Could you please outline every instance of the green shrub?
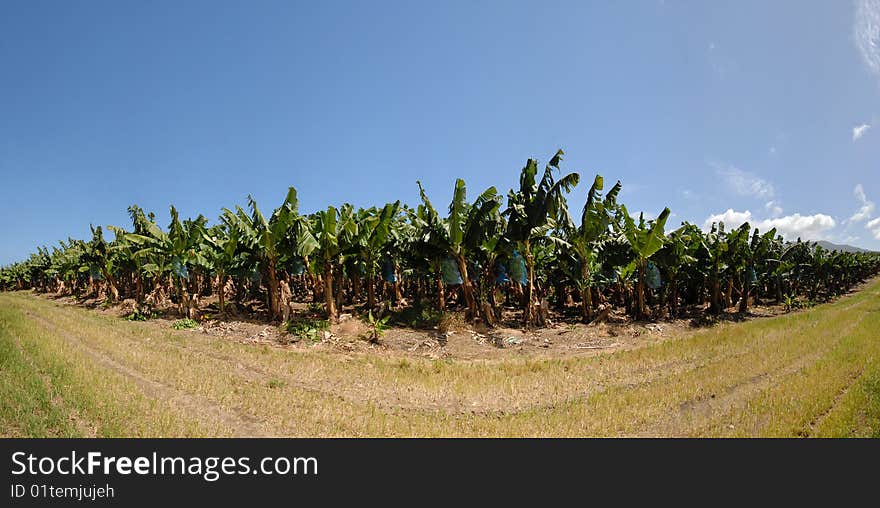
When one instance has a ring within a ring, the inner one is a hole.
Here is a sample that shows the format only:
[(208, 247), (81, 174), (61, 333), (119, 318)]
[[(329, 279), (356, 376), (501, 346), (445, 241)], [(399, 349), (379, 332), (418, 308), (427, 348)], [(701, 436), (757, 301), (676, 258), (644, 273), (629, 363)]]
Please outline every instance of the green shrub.
[(156, 317), (156, 313), (147, 311), (136, 310), (131, 313), (125, 316), (124, 319), (130, 321), (146, 321), (155, 317)]
[(320, 319), (300, 318), (301, 319), (290, 320), (284, 323), (283, 327), (290, 334), (311, 342), (316, 342), (320, 340), (320, 333), (329, 329), (329, 321)]
[(429, 329), (438, 326), (443, 320), (446, 314), (433, 307), (424, 305), (416, 305), (402, 310), (391, 315), (391, 321), (392, 323), (412, 328), (416, 328)]
[(176, 330), (180, 330), (196, 328), (198, 326), (198, 322), (192, 319), (187, 318), (185, 319), (180, 319), (176, 321), (172, 324), (172, 328)]
[(373, 342), (377, 342), (389, 327), (387, 324), (391, 316), (390, 315), (378, 318), (373, 317), (372, 311), (369, 311), (367, 318), (365, 321), (370, 327), (370, 334), (369, 339)]

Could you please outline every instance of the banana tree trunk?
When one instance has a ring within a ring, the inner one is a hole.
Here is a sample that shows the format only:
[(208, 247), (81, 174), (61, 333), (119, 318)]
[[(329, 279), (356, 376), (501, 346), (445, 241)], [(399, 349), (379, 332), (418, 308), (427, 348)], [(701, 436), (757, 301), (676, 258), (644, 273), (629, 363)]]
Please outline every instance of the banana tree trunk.
[(357, 304), (360, 298), (362, 281), (360, 276), (356, 273), (353, 273), (351, 280), (351, 288), (350, 303), (353, 305)]
[(725, 292), (724, 303), (724, 308), (726, 309), (732, 306), (733, 281), (732, 275), (728, 280), (727, 288)]
[(338, 310), (343, 309), (343, 305), (345, 288), (344, 284), (345, 282), (342, 266), (340, 263), (336, 268), (336, 272), (338, 276), (335, 278), (336, 288), (336, 293), (335, 297), (336, 301), (336, 309)]
[(271, 257), (268, 261), (268, 281), (270, 317), (273, 320), (280, 319), (281, 315), (279, 300), (279, 285), (276, 272), (276, 260)]
[(670, 313), (670, 317), (675, 318), (678, 312), (678, 308), (679, 292), (677, 276), (671, 276), (669, 286), (668, 304)]
[(590, 277), (589, 266), (586, 261), (582, 261), (581, 266), (581, 278), (583, 286), (581, 290), (581, 301), (582, 317), (584, 322), (587, 323), (591, 322), (593, 318), (592, 290), (588, 282)]
[(367, 287), (367, 293), (368, 309), (374, 309), (376, 305), (375, 280), (375, 274), (370, 273), (368, 276), (366, 281)]
[(394, 298), (395, 300), (394, 302), (395, 306), (400, 306), (402, 303), (403, 297), (401, 285), (401, 278), (400, 274), (399, 269), (396, 263), (394, 265), (394, 271), (395, 279), (393, 283)]
[(483, 272), (483, 282), (480, 286), (480, 291), (482, 302), (482, 311), (485, 322), (488, 326), (494, 327), (497, 323), (499, 315), (497, 310), (497, 306), (495, 294), (496, 285), (493, 275), (493, 269), (495, 261), (491, 256)]
[(711, 294), (710, 309), (713, 314), (719, 314), (721, 310), (720, 305), (720, 282), (717, 276), (714, 276), (711, 282)]
[(139, 273), (135, 276), (136, 284), (136, 301), (139, 310), (144, 302), (144, 290), (142, 277)]
[(324, 286), (323, 290), (327, 315), (329, 321), (336, 322), (338, 319), (338, 314), (335, 302), (333, 288), (333, 283), (332, 264), (327, 260), (324, 267)]
[(468, 317), (471, 321), (475, 321), (478, 315), (478, 312), (471, 282), (469, 278), (466, 262), (463, 256), (459, 254), (455, 254), (454, 257), (457, 263), (462, 280), (462, 288), (468, 311)]
[(533, 302), (534, 298), (534, 260), (531, 253), (530, 244), (527, 239), (524, 243), (525, 260), (527, 267), (527, 283), (523, 300), (523, 323), (526, 328), (535, 323), (534, 306)]
[(111, 297), (111, 301), (119, 301), (119, 293), (115, 279), (112, 276), (106, 268), (107, 267), (102, 267), (101, 270), (104, 277), (107, 282), (110, 289)]
[(640, 262), (638, 267), (637, 284), (637, 315), (638, 319), (643, 319), (647, 318), (647, 314), (645, 300), (645, 263)]
[(438, 302), (438, 311), (444, 312), (446, 308), (445, 295), (445, 289), (440, 269), (438, 268), (435, 275), (436, 286), (438, 297), (437, 304)]
[(739, 312), (745, 314), (748, 310), (748, 301), (750, 293), (750, 283), (748, 270), (745, 270), (742, 277), (742, 293), (739, 308)]
[(221, 314), (225, 314), (225, 291), (226, 281), (227, 277), (225, 273), (221, 273), (218, 278), (218, 287), (219, 309)]

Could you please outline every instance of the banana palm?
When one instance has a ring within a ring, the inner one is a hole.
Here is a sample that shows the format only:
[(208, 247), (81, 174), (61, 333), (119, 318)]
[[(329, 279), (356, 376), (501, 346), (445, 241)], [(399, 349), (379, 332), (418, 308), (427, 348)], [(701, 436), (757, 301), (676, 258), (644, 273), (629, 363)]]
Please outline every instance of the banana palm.
[(567, 216), (566, 206), (564, 194), (576, 186), (579, 180), (578, 173), (570, 173), (556, 180), (553, 171), (559, 171), (559, 164), (564, 154), (563, 150), (558, 150), (545, 167), (541, 181), (536, 180), (538, 164), (536, 160), (530, 158), (521, 171), (519, 189), (508, 193), (508, 206), (504, 213), (508, 217), (507, 237), (520, 248), (525, 259), (527, 271), (527, 281), (524, 302), (523, 322), (526, 327), (535, 324), (535, 261), (532, 250), (533, 243), (543, 241), (558, 241), (557, 238), (548, 237), (547, 233), (556, 227), (557, 219)]
[(367, 285), (367, 305), (369, 309), (375, 308), (376, 304), (375, 286), (378, 264), (385, 248), (391, 240), (394, 231), (395, 221), (399, 221), (400, 201), (393, 203), (388, 203), (380, 211), (373, 209), (363, 211), (362, 215), (358, 220), (358, 237), (355, 242), (358, 247), (358, 255), (363, 264)]
[(581, 223), (576, 229), (570, 221), (565, 225), (566, 239), (570, 246), (568, 250), (573, 254), (577, 265), (577, 273), (570, 274), (581, 294), (582, 300), (582, 320), (589, 322), (593, 317), (592, 287), (591, 280), (591, 268), (596, 265), (601, 240), (608, 235), (613, 216), (617, 206), (616, 200), (621, 190), (621, 183), (618, 181), (603, 198), (601, 193), (605, 184), (602, 176), (597, 175), (587, 195), (587, 199), (582, 212)]
[(323, 280), (323, 292), (325, 300), (325, 309), (328, 319), (334, 322), (338, 320), (339, 312), (334, 291), (334, 271), (340, 274), (337, 284), (341, 284), (340, 258), (348, 246), (354, 243), (357, 237), (358, 227), (351, 205), (345, 205), (339, 210), (333, 206), (329, 206), (326, 210), (322, 210), (313, 215), (311, 219), (311, 234), (315, 242), (317, 252), (322, 262)]
[(621, 204), (619, 211), (622, 223), (621, 233), (626, 239), (635, 257), (632, 262), (622, 270), (622, 279), (635, 272), (637, 276), (636, 295), (637, 299), (636, 314), (639, 319), (643, 319), (647, 317), (645, 301), (645, 277), (648, 260), (658, 251), (662, 248), (665, 240), (664, 230), (666, 222), (670, 214), (670, 210), (666, 207), (656, 219), (646, 221), (643, 214), (640, 214), (638, 225), (629, 214), (625, 206)]
[(488, 187), (471, 205), (467, 201), (466, 185), (462, 179), (457, 179), (447, 218), (441, 219), (428, 198), (420, 182), (417, 182), (420, 192), (420, 196), (426, 212), (423, 228), (424, 237), (428, 243), (433, 245), (454, 259), (462, 279), (462, 289), (468, 310), (468, 316), (472, 321), (478, 317), (479, 311), (468, 267), (468, 255), (477, 250), (484, 239), (492, 232), (488, 227), (492, 224), (490, 217), (500, 208), (500, 200), (494, 187)]
[(267, 220), (260, 210), (252, 196), (248, 196), (249, 214), (240, 207), (236, 207), (236, 212), (223, 208), (222, 220), (237, 234), (237, 242), (251, 250), (266, 273), (268, 285), (268, 298), (270, 317), (274, 320), (282, 319), (282, 311), (280, 301), (280, 286), (278, 276), (279, 262), (287, 255), (309, 256), (317, 246), (306, 221), (298, 212), (298, 201), (296, 189), (290, 186), (287, 195), (282, 203)]

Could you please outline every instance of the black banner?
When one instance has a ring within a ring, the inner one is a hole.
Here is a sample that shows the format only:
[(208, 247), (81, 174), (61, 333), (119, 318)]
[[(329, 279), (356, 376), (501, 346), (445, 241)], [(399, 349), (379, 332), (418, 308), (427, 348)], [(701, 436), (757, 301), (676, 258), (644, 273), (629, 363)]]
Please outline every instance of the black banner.
[(709, 488), (728, 496), (766, 489), (797, 488), (799, 492), (843, 478), (848, 485), (846, 493), (873, 487), (877, 475), (874, 465), (880, 451), (880, 440), (826, 441), (786, 440), (598, 440), (357, 439), (99, 439), (47, 440), (0, 439), (6, 482), (4, 497), (8, 506), (85, 505), (143, 505), (197, 503), (249, 506), (256, 502), (282, 501), (297, 504), (308, 500), (326, 503), (391, 498), (418, 500), (440, 498), (502, 500), (530, 496), (591, 495), (590, 491), (612, 492), (620, 501), (648, 495), (661, 496)]

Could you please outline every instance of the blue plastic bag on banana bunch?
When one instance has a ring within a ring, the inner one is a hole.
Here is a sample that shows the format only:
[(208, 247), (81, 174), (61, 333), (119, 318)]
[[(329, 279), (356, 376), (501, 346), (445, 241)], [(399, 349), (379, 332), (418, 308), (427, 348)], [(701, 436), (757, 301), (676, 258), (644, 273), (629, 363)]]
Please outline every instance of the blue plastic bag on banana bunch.
[(527, 285), (528, 281), (528, 273), (524, 257), (519, 254), (518, 251), (514, 250), (511, 258), (508, 264), (508, 272), (511, 280), (523, 286)]
[(450, 257), (448, 257), (441, 260), (441, 271), (442, 279), (445, 285), (459, 285), (463, 283), (463, 280), (459, 269), (455, 260)]
[(510, 280), (507, 273), (507, 268), (504, 263), (496, 262), (495, 267), (496, 280), (495, 281), (496, 284), (501, 284), (509, 282)]
[(184, 279), (188, 279), (188, 271), (186, 266), (179, 257), (174, 257), (171, 264), (172, 272), (177, 276)]
[(303, 274), (305, 270), (305, 266), (303, 260), (298, 258), (292, 259), (290, 273), (296, 276)]
[(394, 268), (394, 264), (388, 260), (382, 262), (381, 270), (383, 278), (386, 282), (393, 283), (397, 281), (396, 274)]
[(653, 290), (658, 289), (662, 283), (660, 271), (656, 265), (652, 262), (648, 262), (646, 272), (645, 278), (645, 282), (648, 287)]

